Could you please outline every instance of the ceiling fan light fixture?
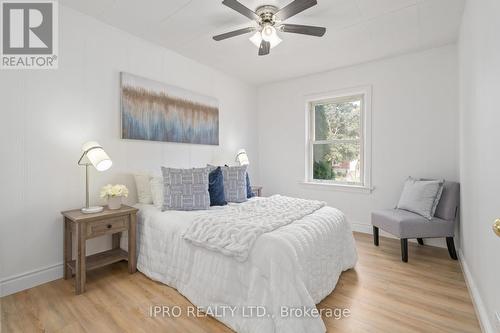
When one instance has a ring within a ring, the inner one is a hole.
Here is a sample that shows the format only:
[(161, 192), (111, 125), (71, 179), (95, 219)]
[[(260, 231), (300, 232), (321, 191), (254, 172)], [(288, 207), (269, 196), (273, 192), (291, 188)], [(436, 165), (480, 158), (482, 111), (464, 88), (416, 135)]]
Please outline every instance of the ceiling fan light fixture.
[[(260, 48), (261, 43), (263, 39), (262, 35), (260, 31), (258, 31), (248, 39), (258, 48)], [(268, 40), (270, 43), (270, 47), (271, 49), (279, 45), (282, 41), (282, 40), (276, 33), (272, 38)]]
[(278, 34), (278, 30), (281, 33), (290, 33), (321, 37), (326, 33), (326, 28), (322, 27), (282, 23), (286, 20), (318, 4), (316, 0), (293, 0), (289, 4), (282, 8), (271, 5), (264, 5), (259, 7), (253, 11), (239, 2), (240, 0), (223, 0), (222, 4), (228, 7), (253, 21), (253, 26), (232, 31), (211, 37), (216, 41), (219, 41), (253, 32), (256, 32), (248, 39), (259, 48), (258, 56), (263, 56), (268, 55), (271, 49), (279, 45), (282, 41)]

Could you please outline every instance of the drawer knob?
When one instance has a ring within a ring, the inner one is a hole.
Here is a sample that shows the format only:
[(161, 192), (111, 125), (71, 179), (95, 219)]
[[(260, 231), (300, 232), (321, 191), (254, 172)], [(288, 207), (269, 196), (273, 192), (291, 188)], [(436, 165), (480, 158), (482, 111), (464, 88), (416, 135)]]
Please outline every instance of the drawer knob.
[(109, 229), (111, 229), (112, 225), (110, 224), (108, 224), (107, 227)]

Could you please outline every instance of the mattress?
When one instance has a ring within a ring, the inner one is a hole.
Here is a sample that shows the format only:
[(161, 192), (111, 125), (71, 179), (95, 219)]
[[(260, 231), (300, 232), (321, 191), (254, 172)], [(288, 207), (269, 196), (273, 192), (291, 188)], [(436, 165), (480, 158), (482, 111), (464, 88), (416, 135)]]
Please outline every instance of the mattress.
[[(149, 277), (176, 289), (196, 306), (209, 313), (218, 313), (217, 319), (238, 332), (313, 332), (325, 332), (326, 328), (320, 316), (305, 315), (334, 290), (341, 272), (354, 267), (357, 257), (352, 231), (343, 213), (336, 208), (324, 207), (290, 224), (260, 236), (255, 243), (246, 261), (240, 262), (223, 254), (190, 244), (183, 239), (182, 235), (196, 217), (208, 211), (161, 211), (152, 205), (138, 204), (138, 254), (137, 269)], [(223, 210), (227, 207), (212, 207), (209, 212)], [(298, 308), (305, 311), (292, 311)]]

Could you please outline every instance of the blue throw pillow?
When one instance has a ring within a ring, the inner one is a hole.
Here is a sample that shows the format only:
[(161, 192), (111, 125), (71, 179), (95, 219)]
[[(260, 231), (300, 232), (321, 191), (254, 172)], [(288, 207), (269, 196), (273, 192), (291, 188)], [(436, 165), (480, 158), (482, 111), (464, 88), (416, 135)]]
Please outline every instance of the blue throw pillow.
[(227, 205), (225, 198), (224, 191), (223, 174), (221, 168), (222, 167), (218, 167), (209, 173), (209, 188), (208, 188), (210, 199), (210, 206), (222, 206)]
[(246, 174), (246, 180), (247, 194), (247, 198), (251, 198), (255, 196), (255, 195), (252, 190), (251, 186), (248, 171)]

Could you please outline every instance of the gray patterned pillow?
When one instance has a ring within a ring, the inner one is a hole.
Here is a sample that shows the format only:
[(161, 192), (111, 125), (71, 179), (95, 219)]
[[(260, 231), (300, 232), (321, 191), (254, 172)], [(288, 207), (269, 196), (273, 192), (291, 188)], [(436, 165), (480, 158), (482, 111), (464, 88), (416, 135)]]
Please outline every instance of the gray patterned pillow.
[(248, 165), (241, 166), (221, 167), (223, 173), (223, 177), (224, 191), (226, 201), (229, 202), (239, 203), (247, 201), (246, 174)]
[(210, 208), (210, 201), (208, 189), (208, 175), (209, 171), (208, 168), (177, 169), (162, 167), (163, 180), (164, 184), (164, 198), (162, 211), (171, 210), (204, 210)]

